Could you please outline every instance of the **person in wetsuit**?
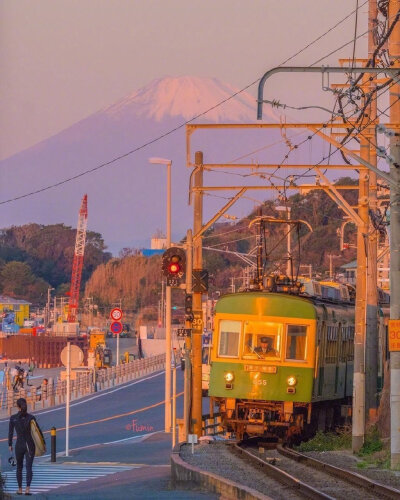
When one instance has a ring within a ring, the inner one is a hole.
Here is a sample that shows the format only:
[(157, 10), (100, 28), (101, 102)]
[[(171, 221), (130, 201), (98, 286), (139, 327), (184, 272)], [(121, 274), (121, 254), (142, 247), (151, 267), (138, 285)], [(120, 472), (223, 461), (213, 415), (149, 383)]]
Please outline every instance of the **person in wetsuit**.
[(17, 400), (18, 413), (11, 416), (9, 424), (9, 428), (8, 443), (11, 454), (13, 450), (12, 442), (15, 428), (17, 439), (15, 449), (15, 455), (17, 463), (16, 475), (18, 484), (18, 489), (17, 494), (22, 496), (22, 479), (23, 461), (25, 456), (26, 470), (26, 488), (25, 495), (31, 495), (30, 491), (30, 487), (32, 479), (32, 467), (35, 454), (35, 445), (31, 433), (31, 419), (36, 420), (31, 414), (27, 413), (27, 402), (23, 397)]

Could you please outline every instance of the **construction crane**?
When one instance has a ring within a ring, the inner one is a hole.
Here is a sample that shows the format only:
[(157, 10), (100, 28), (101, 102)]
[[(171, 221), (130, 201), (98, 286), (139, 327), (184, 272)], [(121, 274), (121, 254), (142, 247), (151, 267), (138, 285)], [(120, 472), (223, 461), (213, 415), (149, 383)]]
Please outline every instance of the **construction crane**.
[(87, 218), (88, 214), (87, 205), (87, 195), (86, 193), (82, 199), (78, 220), (76, 239), (72, 269), (71, 286), (69, 294), (70, 298), (69, 299), (68, 322), (76, 322), (77, 310), (79, 302), (79, 295), (82, 272), (86, 238)]

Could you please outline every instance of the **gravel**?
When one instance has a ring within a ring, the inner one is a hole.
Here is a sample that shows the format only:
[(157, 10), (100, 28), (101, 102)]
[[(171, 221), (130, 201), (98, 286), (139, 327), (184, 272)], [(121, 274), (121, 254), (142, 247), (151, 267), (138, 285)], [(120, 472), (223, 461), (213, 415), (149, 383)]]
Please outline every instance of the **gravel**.
[(357, 463), (362, 463), (364, 459), (354, 456), (350, 450), (343, 450), (339, 451), (315, 452), (307, 452), (303, 454), (332, 465), (341, 468), (357, 473), (377, 482), (400, 490), (400, 472), (387, 470), (372, 466), (368, 466), (361, 469), (357, 467)]
[(226, 442), (218, 442), (204, 443), (200, 443), (195, 446), (193, 456), (191, 450), (191, 445), (186, 445), (182, 446), (180, 454), (181, 458), (188, 463), (199, 468), (253, 489), (276, 500), (293, 500), (304, 499), (304, 497), (299, 495), (288, 487), (273, 479), (268, 477), (262, 472), (256, 469), (228, 451)]
[[(282, 470), (311, 486), (319, 491), (339, 500), (345, 500), (350, 498), (353, 500), (377, 500), (376, 494), (368, 491), (324, 472), (285, 457), (276, 450), (266, 451), (262, 458), (272, 459), (275, 460), (274, 466)], [(255, 454), (257, 457), (257, 453), (252, 450), (248, 450)]]

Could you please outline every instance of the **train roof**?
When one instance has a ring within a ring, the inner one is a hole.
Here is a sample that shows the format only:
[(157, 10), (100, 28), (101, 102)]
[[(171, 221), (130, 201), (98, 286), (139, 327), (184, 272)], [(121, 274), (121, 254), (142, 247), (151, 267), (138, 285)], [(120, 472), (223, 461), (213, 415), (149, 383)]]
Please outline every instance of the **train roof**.
[(317, 310), (312, 300), (294, 295), (257, 291), (250, 292), (240, 292), (223, 296), (218, 300), (215, 310), (216, 313), (237, 314), (243, 314), (261, 316), (270, 316), (317, 319)]

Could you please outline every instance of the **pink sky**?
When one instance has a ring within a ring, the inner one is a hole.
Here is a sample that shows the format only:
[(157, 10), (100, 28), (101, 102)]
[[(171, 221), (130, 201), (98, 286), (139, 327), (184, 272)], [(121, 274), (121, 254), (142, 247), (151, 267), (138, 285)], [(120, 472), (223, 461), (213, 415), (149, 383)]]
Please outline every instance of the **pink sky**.
[[(321, 34), (355, 8), (356, 0), (189, 0), (3, 0), (0, 4), (0, 63), (1, 67), (0, 92), (0, 159), (7, 157), (48, 137), (100, 109), (106, 107), (156, 78), (164, 76), (196, 75), (217, 78), (240, 88), (255, 80)], [(286, 102), (307, 104), (314, 103), (318, 91), (318, 104), (325, 104), (319, 78), (298, 77), (294, 79), (279, 77), (270, 82), (269, 94)], [(296, 58), (291, 64), (308, 65), (354, 36), (354, 15), (320, 42)], [(335, 66), (338, 56), (350, 57), (353, 46), (349, 46), (323, 62)], [(366, 30), (367, 4), (359, 13), (359, 33)], [(363, 56), (366, 42), (365, 36), (357, 42), (358, 53)], [(255, 95), (255, 87), (249, 90)]]

